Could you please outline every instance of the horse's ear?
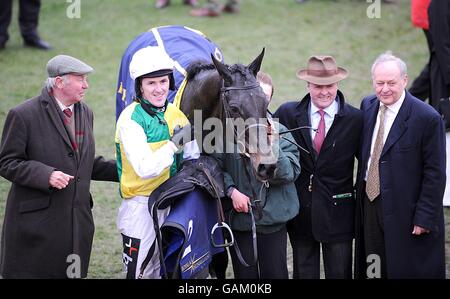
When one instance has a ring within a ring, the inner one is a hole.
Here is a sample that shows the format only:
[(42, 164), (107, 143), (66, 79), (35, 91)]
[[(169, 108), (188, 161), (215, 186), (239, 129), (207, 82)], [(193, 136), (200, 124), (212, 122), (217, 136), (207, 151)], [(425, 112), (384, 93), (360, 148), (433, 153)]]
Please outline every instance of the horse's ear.
[(225, 64), (222, 63), (215, 58), (213, 54), (211, 54), (211, 58), (213, 63), (219, 74), (225, 81), (230, 82), (231, 82), (231, 76), (230, 72)]
[(261, 66), (265, 51), (265, 49), (264, 47), (262, 51), (255, 59), (255, 60), (248, 65), (249, 70), (253, 73), (255, 77), (259, 71)]

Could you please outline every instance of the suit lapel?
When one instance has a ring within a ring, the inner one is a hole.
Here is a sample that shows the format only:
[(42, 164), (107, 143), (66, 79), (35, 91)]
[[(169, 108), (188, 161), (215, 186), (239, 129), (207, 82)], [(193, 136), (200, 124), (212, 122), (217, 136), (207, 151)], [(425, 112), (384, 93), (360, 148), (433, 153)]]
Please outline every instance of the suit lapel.
[[(327, 151), (326, 149), (334, 145), (335, 141), (333, 137), (333, 133), (336, 127), (341, 120), (344, 115), (344, 110), (345, 100), (343, 94), (338, 90), (339, 102), (339, 110), (336, 114), (332, 124), (329, 130), (326, 135), (322, 146), (321, 153)], [(304, 126), (311, 126), (310, 113), (309, 114), (310, 109), (311, 101), (309, 93), (308, 95), (304, 97), (298, 106), (296, 118), (297, 120), (297, 124), (299, 127)], [(303, 138), (313, 159), (314, 163), (318, 160), (318, 155), (312, 143), (311, 130), (306, 129), (300, 130)]]
[(329, 148), (335, 146), (335, 136), (334, 131), (339, 129), (338, 126), (339, 126), (343, 116), (336, 114), (332, 124), (329, 129), (325, 137), (323, 144), (321, 148), (320, 154), (325, 153), (327, 153), (328, 149)]
[(337, 94), (338, 96), (339, 105), (339, 109), (335, 115), (332, 123), (326, 135), (321, 149), (321, 153), (323, 152), (327, 152), (327, 148), (336, 146), (335, 145), (334, 131), (339, 130), (339, 127), (343, 117), (345, 117), (345, 99), (343, 94), (338, 90)]
[(42, 100), (43, 106), (50, 118), (57, 131), (61, 136), (65, 143), (72, 149), (72, 146), (69, 135), (66, 130), (57, 109), (58, 109), (56, 104), (53, 99), (50, 95), (45, 88), (44, 88), (42, 92)]
[(364, 170), (366, 170), (367, 162), (369, 158), (371, 145), (372, 141), (372, 137), (377, 118), (379, 107), (379, 101), (375, 96), (370, 102), (368, 108), (364, 110), (364, 114), (367, 118), (364, 123), (364, 132), (372, 132), (372, 134), (364, 134), (365, 138), (363, 139), (362, 152), (362, 160), (364, 164)]
[(407, 119), (409, 118), (411, 107), (411, 103), (408, 92), (406, 95), (404, 101), (398, 113), (390, 130), (382, 151), (381, 156), (382, 157), (397, 141), (403, 134), (407, 128)]
[[(310, 100), (306, 99), (303, 99), (299, 104), (297, 107), (296, 112), (297, 127), (307, 127), (311, 126), (311, 122), (309, 118), (309, 106)], [(308, 150), (313, 158), (314, 162), (317, 157), (317, 154), (312, 144), (311, 134), (311, 130), (306, 128), (304, 129), (299, 130), (302, 137), (307, 147), (306, 149)]]

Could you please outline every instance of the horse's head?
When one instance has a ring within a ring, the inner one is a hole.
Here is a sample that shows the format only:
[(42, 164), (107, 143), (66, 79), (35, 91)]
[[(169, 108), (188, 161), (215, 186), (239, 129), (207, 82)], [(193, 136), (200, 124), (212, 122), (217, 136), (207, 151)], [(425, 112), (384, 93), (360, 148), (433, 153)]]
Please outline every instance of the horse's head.
[(264, 181), (270, 179), (273, 175), (275, 170), (278, 152), (274, 153), (272, 149), (270, 134), (271, 130), (268, 124), (267, 115), (268, 102), (262, 89), (257, 81), (256, 76), (260, 68), (264, 54), (264, 48), (259, 56), (251, 63), (247, 66), (240, 64), (236, 64), (228, 66), (218, 61), (212, 56), (213, 63), (219, 74), (223, 80), (223, 84), (220, 93), (224, 113), (227, 119), (228, 124), (234, 125), (234, 138), (238, 145), (239, 151), (249, 157), (252, 163), (254, 173), (259, 180)]

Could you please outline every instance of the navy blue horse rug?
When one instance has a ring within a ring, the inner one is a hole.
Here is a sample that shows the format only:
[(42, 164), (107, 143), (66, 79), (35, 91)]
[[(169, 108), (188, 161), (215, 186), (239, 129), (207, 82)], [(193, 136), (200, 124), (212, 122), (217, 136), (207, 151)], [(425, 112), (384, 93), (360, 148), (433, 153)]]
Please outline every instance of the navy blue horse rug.
[[(224, 196), (223, 189), (223, 176), (217, 163), (212, 157), (202, 156), (197, 160), (185, 161), (180, 171), (157, 188), (149, 197), (149, 210), (153, 219), (156, 236), (157, 245), (159, 249), (162, 277), (187, 279), (192, 278), (205, 278), (209, 275), (208, 267), (211, 262), (212, 256), (223, 251), (224, 247), (231, 246), (233, 242), (225, 243), (223, 235), (225, 229), (228, 234), (232, 234), (230, 229), (224, 221), (221, 200)], [(158, 223), (157, 209), (164, 209), (170, 206), (170, 212), (163, 223)]]

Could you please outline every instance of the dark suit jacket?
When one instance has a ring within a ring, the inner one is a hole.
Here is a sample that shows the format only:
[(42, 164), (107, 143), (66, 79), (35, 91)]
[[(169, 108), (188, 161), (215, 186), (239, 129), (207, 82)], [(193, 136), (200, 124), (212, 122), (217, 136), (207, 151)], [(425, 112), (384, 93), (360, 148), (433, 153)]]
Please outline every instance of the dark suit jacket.
[[(445, 278), (444, 222), (442, 201), (445, 187), (446, 177), (445, 171), (446, 165), (445, 133), (442, 119), (434, 109), (407, 92), (406, 96), (387, 138), (381, 155), (379, 167), (380, 175), (380, 189), (383, 208), (384, 230), (388, 278)], [(356, 266), (355, 273), (357, 277), (364, 277), (366, 273), (366, 268), (362, 222), (363, 211), (361, 202), (365, 192), (363, 183), (370, 151), (372, 136), (379, 107), (379, 102), (376, 96), (369, 96), (362, 101), (361, 108), (364, 114), (364, 124), (360, 164), (358, 172), (358, 190), (357, 194), (358, 202), (356, 248)], [(430, 234), (419, 236), (412, 236), (414, 224), (431, 230)]]
[[(86, 277), (88, 267), (94, 230), (91, 208), (92, 203), (89, 191), (91, 179), (100, 180), (119, 181), (115, 161), (106, 161), (101, 157), (94, 158), (95, 148), (93, 133), (93, 112), (83, 103), (79, 103), (82, 121), (81, 128), (84, 132), (84, 139), (78, 155), (74, 153), (66, 130), (59, 115), (57, 104), (44, 87), (41, 96), (30, 99), (10, 110), (5, 123), (0, 150), (0, 175), (12, 182), (6, 205), (1, 246), (1, 274), (6, 278), (30, 277), (35, 278), (65, 278), (67, 268), (76, 260), (67, 257), (71, 254), (76, 254), (80, 257), (81, 276)], [(59, 190), (49, 187), (49, 176), (55, 170), (59, 170), (75, 177), (65, 189)]]
[[(300, 158), (301, 172), (299, 177), (296, 181), (297, 192), (300, 202), (300, 213), (288, 223), (288, 229), (295, 230), (298, 235), (312, 236), (319, 242), (335, 242), (351, 240), (354, 236), (354, 211), (355, 207), (353, 175), (354, 169), (354, 162), (359, 145), (362, 126), (362, 112), (346, 103), (343, 95), (339, 90), (340, 108), (327, 134), (318, 157), (313, 147), (309, 129), (298, 130), (292, 133), (297, 143), (310, 153), (300, 150)], [(285, 103), (275, 112), (274, 117), (289, 129), (312, 125), (309, 118), (310, 98), (309, 93), (302, 101)], [(333, 198), (334, 195), (349, 194), (349, 197), (341, 198)], [(312, 186), (312, 193), (308, 189), (311, 175), (313, 175)]]

